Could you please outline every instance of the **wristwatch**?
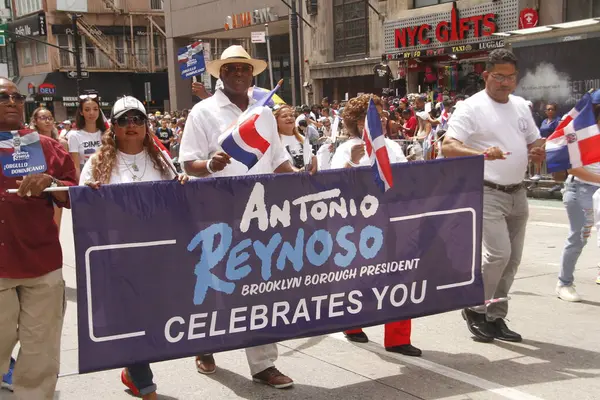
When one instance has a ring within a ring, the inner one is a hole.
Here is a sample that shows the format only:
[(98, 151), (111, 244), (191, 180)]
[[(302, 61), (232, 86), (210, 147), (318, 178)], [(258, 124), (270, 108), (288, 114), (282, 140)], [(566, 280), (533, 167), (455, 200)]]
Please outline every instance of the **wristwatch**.
[(48, 186), (51, 188), (58, 187), (59, 185), (59, 181), (53, 177), (51, 176), (52, 181), (50, 185)]

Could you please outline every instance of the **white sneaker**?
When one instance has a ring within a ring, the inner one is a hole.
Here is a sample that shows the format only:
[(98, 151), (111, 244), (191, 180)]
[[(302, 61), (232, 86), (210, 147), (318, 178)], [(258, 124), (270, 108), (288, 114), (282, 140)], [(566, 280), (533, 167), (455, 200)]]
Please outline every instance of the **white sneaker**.
[(541, 175), (537, 174), (535, 175), (531, 177), (530, 176), (530, 181), (536, 182), (541, 180), (542, 179)]
[(577, 302), (581, 301), (581, 299), (580, 295), (576, 292), (575, 287), (575, 285), (567, 286), (562, 286), (558, 283), (556, 289), (556, 293), (559, 298), (565, 301), (572, 302)]

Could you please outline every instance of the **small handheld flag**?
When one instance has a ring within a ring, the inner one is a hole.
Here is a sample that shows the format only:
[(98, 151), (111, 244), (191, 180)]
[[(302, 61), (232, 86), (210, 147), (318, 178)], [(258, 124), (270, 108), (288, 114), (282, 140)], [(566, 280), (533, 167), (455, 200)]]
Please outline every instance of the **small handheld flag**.
[(590, 94), (585, 94), (582, 98), (559, 125), (556, 130), (546, 141), (546, 151), (547, 167), (549, 172), (557, 172), (580, 167), (594, 163), (600, 162), (600, 130), (597, 125), (593, 110), (593, 106)]
[(369, 103), (365, 120), (365, 125), (363, 133), (363, 140), (365, 143), (367, 155), (369, 156), (376, 184), (380, 187), (383, 193), (393, 187), (393, 180), (391, 166), (383, 132), (380, 117), (372, 98)]

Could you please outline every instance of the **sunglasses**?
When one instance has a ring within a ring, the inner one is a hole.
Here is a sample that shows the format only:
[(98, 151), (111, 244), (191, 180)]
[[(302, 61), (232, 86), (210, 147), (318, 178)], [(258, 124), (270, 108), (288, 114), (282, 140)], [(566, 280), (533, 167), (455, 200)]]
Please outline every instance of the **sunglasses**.
[(79, 96), (80, 101), (84, 101), (89, 99), (94, 100), (95, 100), (98, 98), (98, 94), (84, 94)]
[(125, 127), (129, 125), (129, 123), (133, 123), (136, 126), (142, 126), (146, 123), (147, 119), (145, 117), (136, 115), (134, 116), (122, 116), (114, 120), (119, 127)]
[(12, 94), (4, 93), (0, 93), (0, 104), (3, 104), (10, 103), (11, 99), (14, 103), (19, 104), (25, 103), (24, 102), (27, 96), (18, 93)]
[(224, 66), (223, 65), (222, 69), (225, 73), (230, 74), (236, 72), (234, 73), (238, 73), (240, 72), (245, 74), (253, 72), (253, 68), (251, 65), (245, 64), (228, 64)]

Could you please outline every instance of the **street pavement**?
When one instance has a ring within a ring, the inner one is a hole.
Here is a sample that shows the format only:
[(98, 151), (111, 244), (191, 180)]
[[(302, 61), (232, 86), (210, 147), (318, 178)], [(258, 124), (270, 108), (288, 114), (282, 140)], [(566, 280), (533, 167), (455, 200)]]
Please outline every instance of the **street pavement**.
[[(365, 329), (372, 342), (365, 345), (350, 344), (339, 334), (287, 341), (279, 344), (279, 359), (276, 364), (279, 369), (293, 378), (297, 384), (292, 389), (278, 390), (251, 382), (244, 352), (240, 350), (217, 354), (218, 373), (205, 377), (196, 372), (193, 358), (157, 363), (152, 365), (161, 400), (211, 399), (318, 399), (335, 400), (364, 399), (413, 399), (476, 400), (600, 399), (600, 286), (594, 283), (600, 259), (595, 234), (591, 243), (584, 249), (576, 271), (577, 289), (584, 299), (581, 303), (568, 303), (557, 299), (554, 292), (561, 251), (568, 229), (567, 217), (561, 202), (532, 200), (525, 249), (521, 267), (512, 289), (508, 325), (525, 337), (523, 343), (508, 343), (496, 341), (490, 345), (473, 341), (458, 311), (413, 320), (412, 342), (423, 351), (423, 358), (411, 358), (388, 353), (383, 348), (383, 326)], [(119, 380), (120, 369), (77, 376), (76, 278), (70, 212), (63, 216), (62, 240), (65, 257), (64, 273), (67, 286), (68, 304), (63, 333), (61, 371), (55, 399), (66, 400), (95, 399), (109, 400), (133, 399)], [(1, 390), (0, 399), (13, 399), (9, 392)]]

